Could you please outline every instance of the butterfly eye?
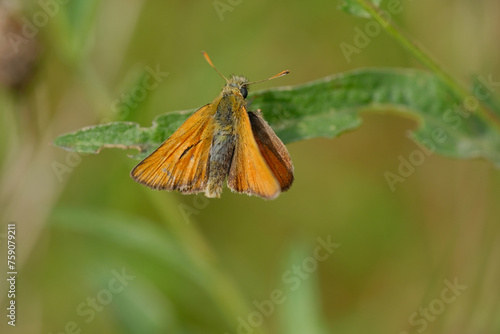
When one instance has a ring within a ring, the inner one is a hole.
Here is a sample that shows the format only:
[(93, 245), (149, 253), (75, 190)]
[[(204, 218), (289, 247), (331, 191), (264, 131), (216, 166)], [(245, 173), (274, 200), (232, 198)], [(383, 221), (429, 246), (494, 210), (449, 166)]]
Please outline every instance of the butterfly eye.
[(244, 99), (245, 98), (246, 98), (248, 94), (248, 90), (247, 90), (246, 86), (242, 86), (240, 89), (240, 92)]

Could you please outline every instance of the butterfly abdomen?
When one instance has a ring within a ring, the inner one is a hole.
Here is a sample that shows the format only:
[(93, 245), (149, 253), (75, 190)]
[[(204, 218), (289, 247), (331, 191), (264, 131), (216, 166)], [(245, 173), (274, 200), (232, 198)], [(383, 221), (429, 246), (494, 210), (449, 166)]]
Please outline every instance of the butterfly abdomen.
[(206, 191), (206, 197), (219, 197), (222, 192), (224, 182), (229, 172), (234, 152), (235, 142), (235, 136), (232, 134), (228, 134), (223, 132), (219, 132), (214, 135), (210, 152), (208, 172), (208, 181)]

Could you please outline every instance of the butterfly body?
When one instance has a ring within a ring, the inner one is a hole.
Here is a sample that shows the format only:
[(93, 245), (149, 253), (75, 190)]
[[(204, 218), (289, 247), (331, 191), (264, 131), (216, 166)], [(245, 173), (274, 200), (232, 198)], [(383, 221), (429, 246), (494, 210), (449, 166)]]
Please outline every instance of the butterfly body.
[(154, 189), (177, 190), (186, 194), (204, 192), (207, 197), (220, 197), (226, 177), (228, 187), (234, 191), (259, 196), (266, 199), (272, 199), (278, 196), (280, 192), (288, 189), (293, 181), (293, 166), (289, 155), (284, 145), (258, 112), (247, 112), (246, 100), (248, 80), (241, 76), (232, 76), (227, 82), (219, 96), (213, 102), (202, 107), (194, 113), (155, 151), (141, 162), (132, 170), (131, 175), (136, 181)]
[(223, 184), (229, 172), (234, 152), (236, 137), (236, 129), (235, 125), (239, 122), (238, 118), (243, 116), (234, 111), (240, 110), (242, 106), (246, 106), (246, 102), (240, 91), (243, 84), (248, 82), (246, 78), (233, 76), (220, 94), (212, 104), (216, 109), (214, 117), (215, 128), (211, 147), (210, 151), (208, 183), (206, 193), (207, 197), (219, 197), (222, 191)]

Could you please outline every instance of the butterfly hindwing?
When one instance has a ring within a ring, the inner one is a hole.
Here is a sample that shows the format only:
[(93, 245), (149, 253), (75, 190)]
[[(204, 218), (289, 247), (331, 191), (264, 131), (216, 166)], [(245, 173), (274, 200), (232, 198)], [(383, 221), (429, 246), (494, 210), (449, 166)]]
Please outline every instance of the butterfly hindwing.
[(261, 153), (268, 165), (279, 182), (281, 187), (281, 191), (285, 191), (290, 188), (294, 180), (294, 168), (289, 154), (284, 144), (264, 119), (259, 112), (248, 112), (249, 117), (253, 133), (258, 146)]

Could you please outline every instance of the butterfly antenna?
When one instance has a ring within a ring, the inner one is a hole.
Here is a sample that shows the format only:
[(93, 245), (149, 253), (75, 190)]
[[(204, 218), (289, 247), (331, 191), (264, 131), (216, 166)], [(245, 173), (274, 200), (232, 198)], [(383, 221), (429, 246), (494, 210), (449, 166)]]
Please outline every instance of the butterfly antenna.
[(262, 82), (271, 80), (285, 75), (289, 74), (290, 71), (289, 70), (285, 70), (273, 76), (263, 80), (251, 82), (247, 83), (246, 85), (254, 84)]
[(211, 67), (214, 68), (215, 71), (222, 77), (226, 80), (227, 83), (228, 79), (223, 75), (219, 72), (212, 62), (208, 55), (205, 51), (202, 51), (202, 53), (204, 57)]

